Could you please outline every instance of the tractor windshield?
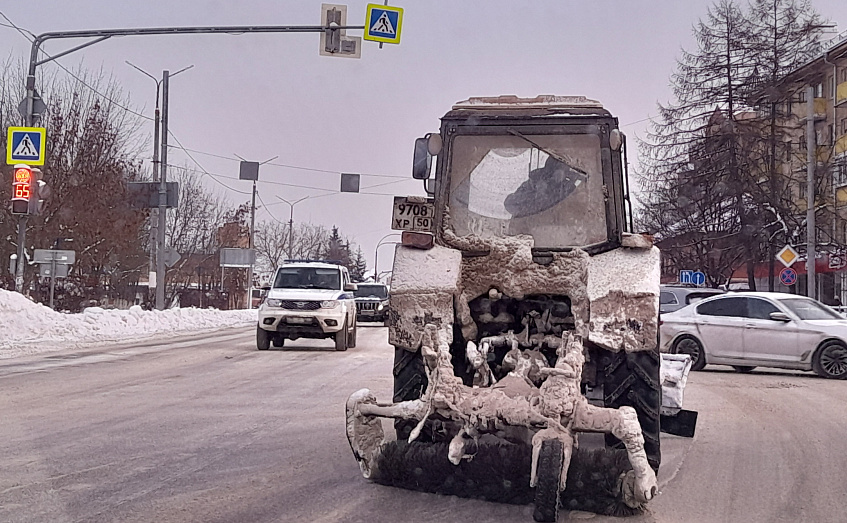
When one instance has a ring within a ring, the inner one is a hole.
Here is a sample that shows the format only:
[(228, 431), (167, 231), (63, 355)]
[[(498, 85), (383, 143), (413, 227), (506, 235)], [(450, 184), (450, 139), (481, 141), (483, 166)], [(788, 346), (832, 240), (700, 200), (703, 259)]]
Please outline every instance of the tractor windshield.
[(531, 234), (536, 248), (582, 247), (607, 241), (606, 208), (604, 199), (600, 140), (598, 135), (590, 134), (568, 135), (524, 135), (511, 130), (511, 135), (459, 135), (453, 141), (451, 157), (450, 211), (452, 228), (458, 236), (476, 235), (487, 238)]

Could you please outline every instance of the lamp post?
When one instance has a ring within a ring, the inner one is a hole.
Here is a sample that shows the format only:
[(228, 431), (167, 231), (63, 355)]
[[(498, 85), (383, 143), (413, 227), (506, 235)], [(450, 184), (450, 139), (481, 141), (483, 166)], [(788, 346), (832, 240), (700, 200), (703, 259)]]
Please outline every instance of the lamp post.
[(379, 275), (378, 268), (378, 250), (381, 245), (390, 244), (396, 244), (401, 243), (396, 241), (386, 242), (383, 241), (392, 236), (400, 236), (400, 233), (391, 233), (386, 235), (378, 241), (377, 245), (375, 249), (374, 264), (374, 279), (375, 283), (379, 283), (378, 279)]
[[(168, 95), (169, 79), (193, 67), (193, 64), (183, 68), (172, 74), (167, 70), (163, 71), (162, 79), (158, 80), (150, 74), (129, 62), (125, 62), (132, 67), (154, 80), (157, 86), (156, 99), (154, 139), (154, 154), (153, 161), (154, 181), (159, 181), (159, 194), (158, 217), (156, 229), (156, 257), (156, 309), (161, 310), (165, 309), (165, 283), (166, 275), (165, 260), (167, 189), (167, 145), (168, 123)], [(162, 114), (160, 119), (159, 98), (161, 86)], [(157, 151), (161, 146), (161, 163)], [(162, 128), (162, 136), (159, 135), (160, 121)], [(161, 176), (156, 175), (157, 169), (161, 169)]]
[(291, 202), (281, 197), (277, 196), (278, 199), (285, 203), (289, 205), (290, 209), (289, 230), (288, 254), (290, 258), (293, 258), (293, 210), (295, 205), (309, 198), (309, 196), (306, 196), (295, 201)]

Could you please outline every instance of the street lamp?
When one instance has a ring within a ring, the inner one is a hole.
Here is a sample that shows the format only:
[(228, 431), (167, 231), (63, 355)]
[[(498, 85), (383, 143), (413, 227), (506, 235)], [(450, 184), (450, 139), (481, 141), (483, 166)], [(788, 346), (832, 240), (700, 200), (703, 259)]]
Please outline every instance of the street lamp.
[(309, 198), (309, 196), (306, 196), (295, 201), (291, 202), (281, 197), (277, 196), (278, 199), (285, 203), (289, 205), (290, 209), (289, 230), (289, 239), (288, 250), (289, 258), (293, 258), (293, 210), (295, 205)]
[(396, 241), (388, 242), (383, 241), (392, 236), (400, 236), (400, 233), (391, 233), (386, 235), (378, 241), (377, 245), (375, 249), (374, 264), (374, 279), (375, 283), (379, 283), (378, 279), (379, 275), (378, 268), (378, 250), (381, 245), (388, 244), (396, 244), (401, 243)]
[[(165, 298), (165, 265), (164, 256), (166, 236), (165, 232), (166, 224), (167, 164), (168, 84), (170, 78), (193, 67), (193, 64), (183, 68), (172, 74), (165, 70), (162, 79), (158, 80), (150, 74), (127, 61), (126, 63), (155, 81), (157, 86), (155, 120), (154, 143), (154, 181), (159, 181), (159, 191), (158, 224), (156, 228), (156, 309), (163, 310)], [(159, 109), (160, 87), (163, 87), (162, 96), (163, 113), (161, 119), (163, 130), (160, 141), (159, 132), (160, 117)], [(160, 166), (158, 151), (161, 140), (161, 155), (162, 161)], [(161, 176), (156, 178), (157, 167), (161, 169)]]

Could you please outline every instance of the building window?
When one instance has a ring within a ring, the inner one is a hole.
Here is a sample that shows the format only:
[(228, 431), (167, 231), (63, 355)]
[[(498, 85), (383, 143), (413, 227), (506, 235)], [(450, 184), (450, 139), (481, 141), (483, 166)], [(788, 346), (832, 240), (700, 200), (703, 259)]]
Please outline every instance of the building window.
[(806, 93), (805, 89), (801, 89), (803, 90), (798, 91), (798, 103), (802, 103), (806, 102)]
[[(842, 134), (847, 134), (847, 118), (843, 118), (841, 121), (841, 124)], [(847, 71), (847, 69), (844, 70)]]
[(824, 96), (823, 91), (823, 83), (819, 83), (814, 86), (813, 91), (814, 89), (814, 97), (817, 98), (821, 98)]
[(806, 151), (807, 149), (807, 145), (805, 136), (803, 136), (799, 138), (799, 150), (802, 151)]
[(799, 198), (802, 199), (806, 199), (807, 188), (807, 184), (804, 180), (799, 183)]
[(847, 161), (843, 161), (833, 166), (833, 174), (834, 182), (836, 187), (842, 187), (847, 186)]
[(791, 142), (786, 142), (784, 143), (785, 155), (785, 161), (790, 161), (791, 159), (792, 150), (792, 146)]

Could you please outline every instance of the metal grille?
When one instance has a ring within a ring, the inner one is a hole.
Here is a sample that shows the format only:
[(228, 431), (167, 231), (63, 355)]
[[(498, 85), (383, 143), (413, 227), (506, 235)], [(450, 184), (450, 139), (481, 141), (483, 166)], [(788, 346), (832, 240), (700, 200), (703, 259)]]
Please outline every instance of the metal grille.
[(285, 300), (287, 301), (282, 301), (280, 306), (285, 309), (292, 310), (316, 310), (320, 308), (320, 301), (301, 301)]
[(378, 304), (375, 302), (356, 302), (356, 306), (358, 311), (369, 310), (373, 311), (377, 309)]

